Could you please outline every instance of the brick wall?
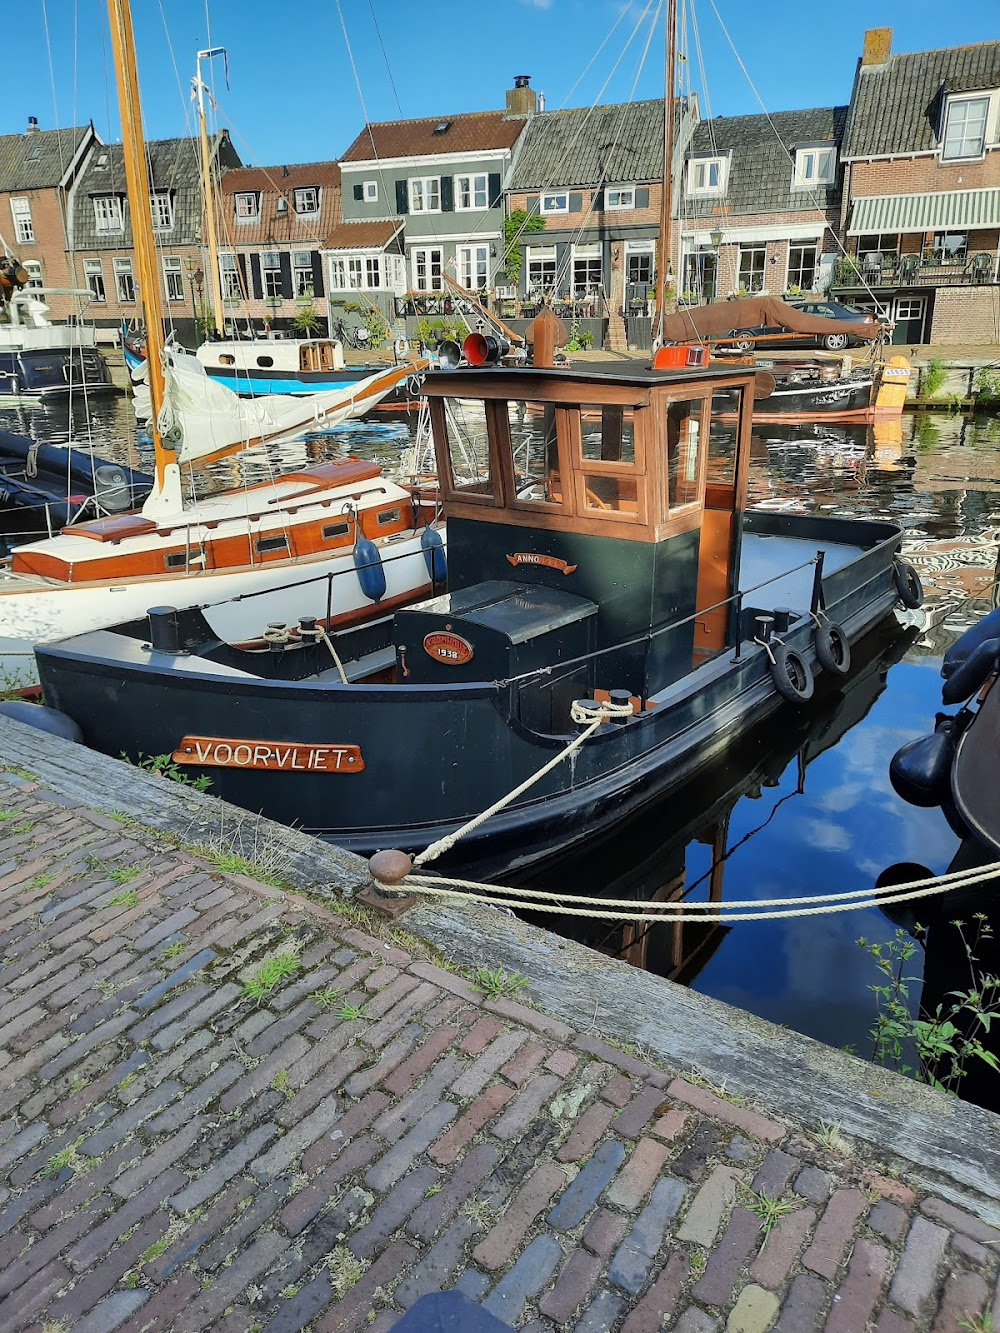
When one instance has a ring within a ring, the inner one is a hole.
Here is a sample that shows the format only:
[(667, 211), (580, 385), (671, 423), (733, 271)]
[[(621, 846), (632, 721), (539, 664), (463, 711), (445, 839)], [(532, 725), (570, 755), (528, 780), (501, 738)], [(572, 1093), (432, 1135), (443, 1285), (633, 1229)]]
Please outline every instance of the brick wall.
[[(647, 207), (622, 211), (590, 210), (597, 189), (561, 187), (581, 196), (581, 209), (557, 215), (545, 215), (550, 226), (560, 230), (584, 227), (588, 229), (600, 229), (613, 240), (617, 229), (622, 229), (624, 235), (633, 227), (659, 224), (662, 193), (662, 185), (654, 183), (641, 187), (649, 189), (649, 203)], [(538, 191), (511, 194), (509, 198), (510, 211), (527, 210), (528, 196), (537, 197)], [(527, 244), (544, 243), (538, 238), (545, 233), (532, 233)]]
[(850, 193), (852, 198), (898, 194), (924, 193), (1000, 187), (1000, 151), (995, 150), (987, 153), (982, 161), (941, 165), (934, 156), (888, 161), (862, 161), (852, 163)]
[[(77, 285), (68, 261), (60, 193), (55, 187), (35, 190), (17, 190), (10, 192), (0, 192), (0, 229), (12, 248), (12, 252), (21, 262), (36, 261), (41, 263), (43, 285), (55, 287), (69, 287)], [(11, 197), (29, 199), (35, 242), (20, 243), (15, 240), (10, 204)], [(78, 310), (77, 298), (64, 296), (52, 296), (44, 298), (53, 311), (49, 317), (54, 321), (63, 321)]]
[[(750, 245), (755, 243), (750, 239), (762, 229), (815, 223), (819, 240), (818, 254), (839, 253), (840, 249), (830, 227), (836, 226), (839, 216), (838, 209), (815, 210), (718, 216), (695, 223), (688, 219), (684, 225), (689, 228), (694, 225), (701, 231), (720, 230), (724, 238), (719, 253), (717, 291), (720, 298), (739, 289), (739, 255), (742, 233)], [(787, 289), (789, 248), (806, 242), (787, 238), (764, 242), (766, 251), (764, 281), (764, 293), (781, 297)], [(679, 225), (675, 224), (675, 272), (679, 272), (679, 258), (682, 242)]]
[(934, 343), (986, 345), (1000, 343), (1000, 287), (994, 286), (955, 288), (941, 287), (936, 292), (930, 341)]
[[(195, 309), (198, 299), (188, 272), (200, 268), (205, 273), (201, 301), (203, 305), (211, 300), (210, 281), (206, 256), (198, 245), (166, 245), (157, 251), (157, 261), (160, 278), (160, 298), (165, 321), (192, 321), (195, 317)], [(117, 326), (123, 318), (130, 322), (141, 317), (140, 302), (119, 302), (118, 297), (114, 259), (130, 259), (137, 296), (139, 287), (135, 257), (132, 249), (110, 249), (82, 250), (75, 254), (76, 273), (72, 285), (88, 287), (85, 260), (101, 259), (106, 298), (104, 302), (92, 301), (84, 307), (85, 318), (101, 326)], [(179, 301), (168, 301), (163, 280), (162, 259), (165, 255), (180, 258), (183, 296)]]

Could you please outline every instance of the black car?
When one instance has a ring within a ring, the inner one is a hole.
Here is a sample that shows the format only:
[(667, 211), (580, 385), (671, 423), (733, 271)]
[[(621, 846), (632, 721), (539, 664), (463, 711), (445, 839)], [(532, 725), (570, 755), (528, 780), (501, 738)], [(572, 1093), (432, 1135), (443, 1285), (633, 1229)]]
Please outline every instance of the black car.
[[(825, 335), (788, 333), (787, 338), (771, 337), (760, 346), (762, 351), (782, 348), (801, 349), (818, 347), (833, 351), (840, 351), (859, 344), (863, 341), (847, 333), (832, 332)], [(854, 322), (875, 323), (873, 312), (854, 305), (849, 305), (830, 300), (788, 302), (796, 309), (808, 314)], [(780, 335), (788, 331), (779, 327), (764, 326), (734, 331), (733, 341), (727, 345), (732, 351), (747, 352), (754, 350), (755, 344), (751, 339), (765, 335)]]

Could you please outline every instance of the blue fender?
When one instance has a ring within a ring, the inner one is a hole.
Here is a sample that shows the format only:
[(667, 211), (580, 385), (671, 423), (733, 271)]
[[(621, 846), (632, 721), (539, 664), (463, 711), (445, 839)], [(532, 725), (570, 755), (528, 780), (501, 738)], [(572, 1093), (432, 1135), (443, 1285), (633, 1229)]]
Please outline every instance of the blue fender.
[(387, 584), (385, 572), (379, 550), (371, 540), (361, 534), (359, 529), (359, 535), (353, 551), (353, 559), (361, 588), (365, 596), (370, 600), (377, 603), (385, 596)]
[(944, 655), (941, 670), (942, 677), (947, 680), (982, 642), (1000, 635), (1000, 609), (996, 609), (984, 616), (978, 623), (967, 630), (952, 644)]
[(893, 789), (909, 804), (923, 808), (939, 807), (950, 792), (950, 775), (956, 747), (956, 739), (953, 725), (942, 725), (932, 734), (907, 743), (893, 756), (890, 766), (890, 779)]
[(978, 691), (1000, 660), (1000, 637), (993, 637), (979, 642), (962, 662), (957, 664), (948, 677), (942, 689), (942, 700), (946, 705), (959, 703), (969, 698)]
[(28, 725), (54, 736), (80, 744), (84, 743), (83, 733), (78, 725), (68, 714), (46, 706), (19, 699), (0, 701), (0, 714), (11, 718), (18, 722)]
[(443, 540), (439, 531), (426, 525), (421, 535), (420, 543), (431, 579), (434, 584), (445, 584), (447, 580), (447, 558)]

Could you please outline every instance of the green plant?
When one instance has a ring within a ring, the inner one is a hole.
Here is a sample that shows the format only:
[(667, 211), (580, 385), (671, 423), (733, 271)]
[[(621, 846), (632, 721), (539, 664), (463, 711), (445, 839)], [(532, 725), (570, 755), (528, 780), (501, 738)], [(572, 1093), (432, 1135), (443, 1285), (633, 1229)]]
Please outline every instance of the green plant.
[[(906, 968), (918, 945), (900, 928), (886, 944), (859, 939), (858, 944), (874, 961), (884, 980), (869, 987), (876, 999), (876, 1019), (871, 1031), (873, 1061), (945, 1091), (956, 1091), (971, 1062), (980, 1061), (1000, 1073), (1000, 1059), (983, 1045), (982, 1037), (989, 1034), (993, 1020), (1000, 1012), (1000, 978), (983, 972), (977, 959), (980, 946), (993, 937), (992, 927), (984, 914), (976, 914), (973, 936), (966, 934), (966, 923), (956, 919), (951, 924), (958, 933), (969, 974), (969, 987), (949, 991), (947, 1005), (939, 1005), (933, 1014), (922, 1016), (911, 1013), (910, 984), (920, 979), (906, 974)], [(908, 1062), (908, 1052), (915, 1049), (919, 1063), (914, 1066)]]
[[(189, 785), (200, 791), (206, 791), (212, 784), (212, 779), (204, 775), (193, 779), (174, 761), (171, 754), (167, 753), (154, 756), (146, 756), (140, 752), (134, 766), (183, 785)], [(119, 757), (127, 763), (134, 763), (125, 751), (121, 751)]]
[(140, 873), (140, 867), (133, 865), (131, 866), (117, 867), (109, 871), (109, 877), (113, 882), (124, 885), (135, 879)]
[(387, 320), (380, 310), (375, 306), (369, 304), (364, 306), (355, 302), (346, 302), (344, 307), (345, 311), (359, 314), (370, 335), (368, 346), (374, 349), (378, 348), (389, 338), (391, 330)]
[(161, 956), (166, 959), (171, 959), (184, 952), (186, 946), (184, 942), (180, 941), (176, 941), (162, 950)]
[(774, 1198), (763, 1191), (757, 1192), (744, 1185), (742, 1192), (744, 1203), (761, 1221), (761, 1229), (766, 1238), (781, 1217), (792, 1211), (795, 1205), (791, 1201)]
[(335, 986), (328, 986), (310, 994), (309, 998), (323, 1010), (327, 1012), (333, 1009), (340, 997), (340, 992)]
[(213, 309), (207, 304), (203, 302), (198, 304), (195, 315), (195, 324), (199, 341), (203, 341), (209, 334), (216, 330), (216, 322)]
[(306, 304), (302, 305), (297, 311), (292, 323), (295, 331), (304, 336), (309, 337), (321, 325), (321, 317), (311, 300)]
[(15, 834), (22, 834), (31, 832), (35, 828), (36, 821), (31, 819), (23, 819), (11, 825), (11, 832)]
[(504, 239), (501, 267), (505, 271), (512, 286), (517, 286), (523, 266), (524, 253), (521, 243), (521, 237), (544, 230), (547, 220), (538, 213), (529, 213), (525, 210), (519, 209), (511, 212), (503, 223)]
[(46, 1165), (41, 1174), (45, 1176), (49, 1176), (57, 1174), (68, 1167), (77, 1167), (80, 1163), (77, 1151), (85, 1136), (81, 1136), (70, 1145), (49, 1157)]
[(488, 969), (480, 966), (475, 971), (472, 983), (489, 1001), (507, 997), (529, 982), (528, 978), (516, 972), (509, 975), (503, 968)]
[(271, 1089), (277, 1092), (289, 1100), (293, 1098), (295, 1094), (295, 1089), (290, 1085), (287, 1070), (281, 1070), (272, 1080), (270, 1084)]
[(992, 1313), (987, 1311), (979, 1315), (968, 1315), (958, 1321), (958, 1327), (966, 1333), (995, 1333), (995, 1325)]
[(825, 1120), (820, 1122), (820, 1126), (814, 1136), (818, 1147), (823, 1150), (844, 1155), (848, 1154), (849, 1148), (848, 1142), (841, 1133), (841, 1127), (839, 1122), (830, 1122)]
[(29, 889), (33, 891), (41, 890), (49, 884), (55, 877), (52, 873), (41, 872), (33, 877), (29, 884)]
[(979, 369), (974, 379), (974, 394), (978, 404), (985, 405), (994, 403), (1000, 399), (1000, 370), (988, 367)]
[(364, 1017), (363, 1006), (354, 1006), (345, 1001), (338, 1011), (337, 1016), (344, 1021), (355, 1021)]
[(328, 1266), (335, 1295), (340, 1298), (356, 1284), (367, 1267), (365, 1262), (355, 1257), (345, 1245), (337, 1245), (329, 1255)]
[(107, 904), (108, 906), (115, 905), (121, 905), (131, 907), (136, 906), (138, 902), (138, 893), (133, 889), (126, 889), (110, 898)]
[(922, 378), (921, 388), (924, 398), (933, 399), (943, 386), (947, 377), (947, 370), (941, 360), (935, 358), (930, 360)]
[(241, 1000), (253, 1000), (258, 1006), (264, 1003), (284, 981), (297, 972), (302, 965), (297, 952), (290, 949), (274, 955), (259, 965), (254, 970), (244, 984)]
[(8, 822), (18, 818), (19, 812), (14, 809), (8, 808), (0, 810), (0, 822)]

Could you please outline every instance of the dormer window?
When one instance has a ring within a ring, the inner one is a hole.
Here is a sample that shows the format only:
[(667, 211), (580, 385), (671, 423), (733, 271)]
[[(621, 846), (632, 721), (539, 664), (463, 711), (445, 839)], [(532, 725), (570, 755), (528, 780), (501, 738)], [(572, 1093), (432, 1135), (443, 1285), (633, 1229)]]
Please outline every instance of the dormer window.
[(319, 206), (319, 191), (317, 187), (303, 187), (294, 190), (294, 206), (297, 214), (312, 214), (318, 212)]
[(956, 161), (981, 158), (985, 153), (986, 130), (990, 99), (988, 95), (972, 97), (948, 97), (945, 113), (940, 155), (941, 161)]
[(793, 190), (813, 189), (819, 187), (827, 187), (835, 183), (837, 161), (836, 148), (831, 147), (818, 147), (800, 148), (795, 151), (795, 164), (792, 185)]
[(103, 195), (94, 197), (95, 223), (97, 232), (103, 233), (123, 232), (123, 220), (122, 199), (116, 195)]
[(152, 226), (156, 230), (167, 230), (172, 229), (174, 223), (173, 212), (173, 200), (168, 192), (154, 192), (151, 196)]
[(257, 220), (259, 216), (259, 192), (240, 192), (235, 194), (235, 211), (237, 220)]
[(692, 158), (688, 164), (687, 191), (689, 195), (720, 195), (725, 192), (727, 159), (722, 156)]

